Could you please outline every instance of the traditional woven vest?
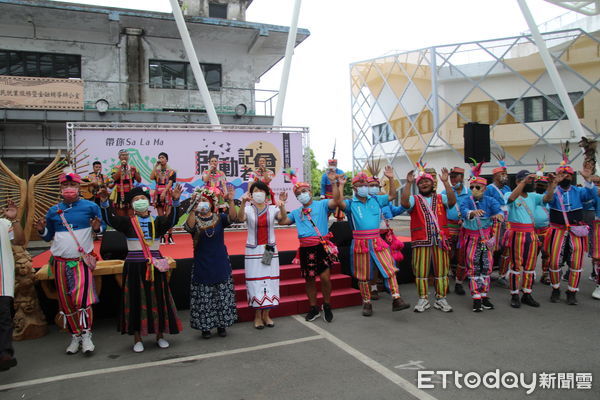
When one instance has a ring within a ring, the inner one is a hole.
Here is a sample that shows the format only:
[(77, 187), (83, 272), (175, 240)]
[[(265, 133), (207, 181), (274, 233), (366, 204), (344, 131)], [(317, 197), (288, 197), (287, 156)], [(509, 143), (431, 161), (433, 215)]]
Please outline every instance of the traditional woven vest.
[[(411, 233), (411, 240), (414, 242), (430, 242), (433, 238), (435, 223), (431, 219), (431, 217), (425, 205), (417, 196), (414, 196), (415, 204), (411, 212), (411, 221), (410, 225)], [(435, 214), (436, 213), (438, 222), (443, 238), (449, 238), (448, 224), (445, 209), (441, 195), (437, 194), (432, 200), (431, 208)]]

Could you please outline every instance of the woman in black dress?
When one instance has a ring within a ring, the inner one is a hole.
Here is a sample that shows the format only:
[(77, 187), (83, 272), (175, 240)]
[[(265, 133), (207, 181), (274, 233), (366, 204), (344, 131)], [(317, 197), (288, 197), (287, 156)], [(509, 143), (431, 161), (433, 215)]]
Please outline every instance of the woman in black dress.
[[(102, 205), (102, 215), (105, 222), (116, 230), (122, 232), (127, 237), (128, 251), (123, 270), (122, 281), (122, 297), (119, 324), (120, 333), (134, 336), (133, 352), (141, 352), (145, 349), (141, 337), (150, 334), (156, 334), (156, 343), (159, 348), (168, 348), (169, 344), (163, 337), (163, 333), (176, 334), (182, 330), (182, 325), (177, 315), (177, 311), (169, 289), (166, 272), (159, 271), (145, 255), (144, 247), (150, 252), (153, 259), (163, 259), (160, 250), (159, 238), (175, 225), (181, 214), (178, 206), (182, 188), (178, 185), (172, 192), (173, 206), (168, 216), (152, 217), (149, 212), (150, 192), (148, 188), (139, 186), (127, 193), (126, 200), (135, 212), (133, 217), (117, 216), (108, 202), (108, 195), (105, 189), (100, 194)], [(136, 232), (143, 233), (145, 245), (140, 241)]]

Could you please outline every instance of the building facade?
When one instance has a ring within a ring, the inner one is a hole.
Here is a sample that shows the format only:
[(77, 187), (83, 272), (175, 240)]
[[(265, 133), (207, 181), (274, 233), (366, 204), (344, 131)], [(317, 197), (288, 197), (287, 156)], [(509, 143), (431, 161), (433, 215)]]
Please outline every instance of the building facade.
[[(463, 126), (469, 122), (490, 124), (491, 152), (505, 152), (509, 174), (524, 169), (535, 170), (536, 162), (546, 160), (548, 170), (556, 168), (561, 159), (561, 142), (571, 141), (571, 158), (577, 167), (581, 164), (582, 158), (576, 144), (581, 138), (575, 137), (532, 38), (526, 34), (515, 37), (432, 47), (355, 63), (350, 66), (353, 141), (353, 166), (356, 170), (363, 169), (368, 158), (379, 159), (393, 164), (401, 180), (417, 161), (422, 160), (438, 170), (443, 167), (464, 166)], [(572, 29), (543, 34), (587, 137), (596, 138), (600, 131), (600, 53), (600, 32)], [(497, 164), (493, 158), (483, 169), (488, 174)]]
[[(174, 19), (171, 14), (46, 1), (17, 0), (0, 0), (0, 157), (18, 175), (27, 177), (42, 170), (60, 149), (66, 149), (65, 122), (209, 123), (208, 118), (181, 41)], [(186, 0), (181, 2), (188, 28), (214, 104), (222, 124), (249, 125), (271, 125), (275, 109), (277, 92), (256, 90), (255, 83), (284, 56), (289, 27), (247, 22), (245, 16), (249, 0)], [(299, 28), (296, 40), (296, 46), (310, 35), (307, 30)]]

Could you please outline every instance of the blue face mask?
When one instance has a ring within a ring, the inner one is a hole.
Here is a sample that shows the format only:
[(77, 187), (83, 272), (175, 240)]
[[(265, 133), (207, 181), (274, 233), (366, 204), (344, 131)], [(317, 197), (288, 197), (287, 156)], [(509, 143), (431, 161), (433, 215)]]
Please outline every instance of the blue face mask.
[(305, 205), (310, 202), (311, 198), (309, 193), (307, 192), (303, 192), (297, 196), (297, 200), (303, 205)]
[(357, 188), (357, 196), (362, 197), (368, 197), (369, 193), (369, 188), (366, 186), (361, 186)]
[(378, 195), (380, 191), (380, 188), (378, 187), (369, 187), (368, 193), (371, 195)]

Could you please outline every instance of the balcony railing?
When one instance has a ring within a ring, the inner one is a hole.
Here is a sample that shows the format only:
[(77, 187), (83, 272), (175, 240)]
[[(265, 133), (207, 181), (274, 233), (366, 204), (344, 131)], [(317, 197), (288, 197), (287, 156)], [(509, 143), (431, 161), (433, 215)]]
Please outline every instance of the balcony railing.
[[(84, 80), (84, 109), (95, 110), (97, 101), (101, 99), (106, 100), (109, 105), (108, 111), (137, 111), (160, 112), (205, 112), (206, 110), (198, 89), (188, 89), (183, 85), (170, 88), (160, 88), (146, 82), (131, 82)], [(235, 114), (237, 106), (241, 104), (245, 107), (245, 116), (273, 116), (275, 111), (278, 91), (250, 88), (243, 88), (223, 86), (216, 89), (208, 88), (217, 114)]]

